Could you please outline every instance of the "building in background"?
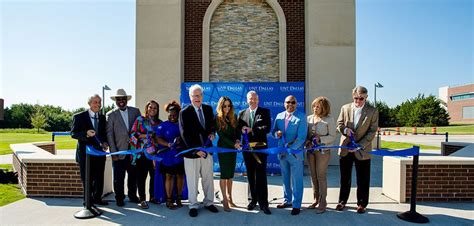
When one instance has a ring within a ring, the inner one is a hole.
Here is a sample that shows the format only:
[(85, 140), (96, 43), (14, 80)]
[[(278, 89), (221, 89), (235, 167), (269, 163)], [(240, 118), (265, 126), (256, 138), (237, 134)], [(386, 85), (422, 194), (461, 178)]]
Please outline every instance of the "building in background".
[[(136, 107), (143, 108), (148, 100), (153, 99), (163, 104), (173, 99), (179, 99), (181, 82), (305, 82), (305, 106), (309, 106), (315, 97), (323, 95), (330, 98), (334, 116), (343, 104), (351, 101), (351, 90), (355, 87), (356, 78), (355, 55), (356, 51), (355, 32), (355, 0), (172, 0), (137, 0), (136, 41)], [(308, 113), (312, 110), (306, 107)]]
[(448, 86), (439, 88), (439, 99), (445, 101), (450, 117), (450, 123), (474, 123), (474, 83), (456, 86)]

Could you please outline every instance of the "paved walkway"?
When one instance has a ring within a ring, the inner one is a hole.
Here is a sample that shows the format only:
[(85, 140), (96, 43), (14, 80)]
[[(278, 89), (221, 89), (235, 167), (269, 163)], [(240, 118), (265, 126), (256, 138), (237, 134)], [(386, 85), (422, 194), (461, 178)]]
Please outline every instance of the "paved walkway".
[[(333, 210), (338, 200), (339, 184), (339, 166), (330, 166), (328, 172), (328, 196), (329, 208), (326, 213), (319, 215), (312, 210), (303, 209), (300, 215), (296, 216), (290, 215), (290, 209), (279, 210), (275, 206), (282, 201), (282, 189), (280, 176), (269, 177), (269, 197), (271, 201), (270, 208), (273, 214), (269, 216), (265, 215), (257, 210), (248, 212), (245, 208), (247, 204), (247, 190), (246, 177), (236, 176), (234, 181), (234, 202), (241, 207), (233, 209), (230, 213), (222, 211), (222, 205), (218, 204), (220, 212), (215, 214), (203, 209), (199, 209), (199, 215), (196, 219), (189, 217), (187, 207), (172, 211), (161, 205), (150, 204), (150, 209), (146, 210), (137, 209), (136, 204), (129, 203), (123, 208), (116, 206), (112, 194), (105, 198), (110, 201), (110, 205), (103, 208), (104, 214), (96, 218), (85, 220), (74, 219), (73, 214), (81, 208), (82, 199), (60, 198), (27, 198), (0, 208), (0, 225), (137, 225), (265, 225), (381, 225), (412, 225), (407, 222), (401, 220), (396, 217), (397, 213), (409, 210), (409, 204), (400, 204), (382, 194), (382, 157), (375, 157), (372, 162), (371, 172), (372, 176), (371, 182), (370, 201), (367, 213), (362, 215), (355, 213), (356, 201), (355, 179), (354, 178), (347, 211), (340, 212)], [(416, 210), (430, 219), (430, 225), (474, 225), (474, 203), (419, 203)], [(312, 199), (309, 175), (305, 175), (304, 188), (303, 207), (309, 205)], [(215, 177), (215, 191), (218, 191), (218, 177)], [(203, 200), (201, 195), (198, 200)], [(220, 202), (216, 198), (216, 203)]]

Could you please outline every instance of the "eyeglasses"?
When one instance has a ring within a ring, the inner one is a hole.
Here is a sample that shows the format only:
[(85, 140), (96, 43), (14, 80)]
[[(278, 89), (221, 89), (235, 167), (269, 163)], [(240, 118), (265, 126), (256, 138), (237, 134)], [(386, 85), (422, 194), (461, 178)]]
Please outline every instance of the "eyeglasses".
[(231, 108), (231, 105), (223, 105), (222, 108)]
[(362, 97), (353, 97), (354, 100), (356, 100), (362, 101), (366, 98)]
[(288, 104), (292, 104), (292, 105), (296, 104), (296, 101), (287, 101), (284, 103)]

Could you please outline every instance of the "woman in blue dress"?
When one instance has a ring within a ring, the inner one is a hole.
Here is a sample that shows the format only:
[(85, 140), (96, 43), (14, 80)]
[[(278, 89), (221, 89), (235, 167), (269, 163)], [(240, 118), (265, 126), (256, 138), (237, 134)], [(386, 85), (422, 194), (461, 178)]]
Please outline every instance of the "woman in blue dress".
[[(178, 120), (180, 110), (180, 106), (175, 100), (165, 105), (165, 111), (168, 112), (168, 120), (159, 125), (156, 132), (157, 142), (160, 146), (158, 156), (162, 158), (161, 162), (156, 166), (156, 174), (164, 175), (164, 192), (163, 189), (163, 185), (159, 186), (157, 183), (154, 187), (159, 189), (155, 191), (155, 198), (158, 196), (161, 201), (166, 201), (166, 205), (168, 208), (173, 210), (182, 206), (181, 199), (188, 199), (182, 195), (187, 196), (187, 192), (182, 190), (185, 188), (185, 179), (184, 162), (183, 157), (174, 157), (182, 148)], [(163, 178), (154, 180), (158, 183), (163, 182)]]

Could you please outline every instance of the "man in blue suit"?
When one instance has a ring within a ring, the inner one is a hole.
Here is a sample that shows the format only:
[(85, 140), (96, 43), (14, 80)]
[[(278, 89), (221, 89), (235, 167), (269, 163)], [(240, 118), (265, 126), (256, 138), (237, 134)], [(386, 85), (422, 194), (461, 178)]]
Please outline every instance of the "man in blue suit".
[[(294, 150), (302, 150), (307, 134), (307, 126), (306, 117), (304, 113), (296, 111), (297, 105), (297, 99), (291, 95), (285, 98), (284, 106), (286, 110), (278, 114), (275, 119), (272, 134), (275, 138), (280, 139), (278, 143), (279, 147), (287, 147)], [(303, 150), (297, 154), (283, 153), (279, 155), (281, 170), (283, 178), (284, 198), (284, 202), (278, 205), (277, 208), (286, 208), (292, 206), (293, 208), (291, 212), (292, 215), (299, 215), (301, 206), (303, 193), (303, 178), (304, 156)]]

